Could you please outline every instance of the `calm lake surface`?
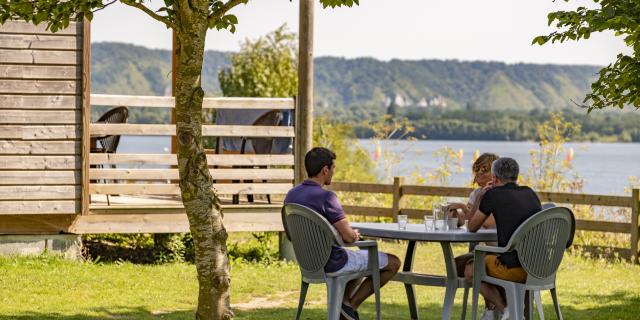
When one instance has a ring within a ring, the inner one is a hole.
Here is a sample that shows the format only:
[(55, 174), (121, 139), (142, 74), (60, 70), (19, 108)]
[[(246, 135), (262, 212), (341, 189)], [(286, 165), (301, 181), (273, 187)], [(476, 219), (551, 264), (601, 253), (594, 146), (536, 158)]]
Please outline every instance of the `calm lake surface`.
[[(439, 166), (439, 159), (434, 157), (433, 153), (447, 145), (457, 151), (463, 149), (463, 160), (464, 172), (455, 174), (451, 180), (451, 186), (463, 186), (470, 180), (470, 169), (474, 151), (496, 153), (501, 156), (513, 157), (521, 164), (521, 172), (528, 170), (531, 164), (529, 152), (538, 146), (532, 142), (431, 140), (419, 141), (404, 141), (392, 140), (380, 142), (380, 148), (383, 154), (378, 161), (378, 172), (381, 177), (403, 176), (408, 177), (417, 172), (424, 175)], [(579, 174), (585, 181), (584, 191), (588, 193), (603, 194), (624, 194), (624, 189), (629, 183), (628, 176), (640, 177), (640, 143), (567, 143), (565, 149), (573, 148), (574, 152), (573, 164), (575, 172)], [(170, 147), (170, 141), (168, 137), (134, 136), (123, 136), (118, 147), (118, 153), (169, 153)], [(375, 143), (371, 140), (358, 140), (359, 145), (373, 155), (375, 148)], [(392, 153), (398, 161), (386, 161), (394, 164), (386, 173), (384, 153)]]

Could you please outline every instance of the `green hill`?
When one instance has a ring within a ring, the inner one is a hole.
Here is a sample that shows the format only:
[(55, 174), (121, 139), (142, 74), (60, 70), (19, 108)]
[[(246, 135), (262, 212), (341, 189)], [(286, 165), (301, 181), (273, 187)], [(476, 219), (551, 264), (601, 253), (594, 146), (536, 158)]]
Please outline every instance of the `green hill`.
[[(371, 106), (380, 108), (394, 102), (401, 107), (408, 106), (436, 109), (458, 109), (462, 108), (531, 110), (536, 109), (560, 109), (572, 106), (571, 100), (581, 101), (600, 67), (593, 66), (576, 66), (521, 64), (508, 64), (496, 62), (464, 62), (452, 60), (392, 60), (387, 62), (369, 58), (350, 59), (329, 57), (321, 57), (315, 59), (315, 94), (318, 107), (335, 108)], [(92, 92), (97, 93), (153, 95), (163, 95), (170, 92), (170, 51), (153, 49), (122, 43), (93, 43), (92, 48)], [(229, 65), (229, 52), (206, 51), (203, 75), (203, 88), (208, 95), (220, 95), (217, 73), (220, 69)]]

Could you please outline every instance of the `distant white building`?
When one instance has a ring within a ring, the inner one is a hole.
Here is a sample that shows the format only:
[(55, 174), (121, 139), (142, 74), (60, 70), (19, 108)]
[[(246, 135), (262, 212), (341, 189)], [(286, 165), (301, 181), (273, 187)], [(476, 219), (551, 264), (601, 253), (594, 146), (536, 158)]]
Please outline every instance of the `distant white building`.
[(388, 108), (392, 103), (399, 107), (407, 107), (412, 106), (424, 108), (433, 107), (445, 108), (447, 105), (446, 99), (442, 96), (438, 95), (427, 98), (428, 97), (423, 97), (415, 103), (409, 98), (402, 95), (398, 93), (396, 93), (394, 98), (388, 97), (385, 100), (385, 104)]

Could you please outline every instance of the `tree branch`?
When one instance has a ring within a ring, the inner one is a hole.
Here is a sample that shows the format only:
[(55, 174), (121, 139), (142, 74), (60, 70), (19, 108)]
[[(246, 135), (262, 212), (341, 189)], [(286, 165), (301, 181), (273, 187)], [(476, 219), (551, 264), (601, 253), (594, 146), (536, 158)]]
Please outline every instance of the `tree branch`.
[(208, 18), (209, 23), (213, 20), (222, 18), (229, 10), (236, 6), (240, 4), (244, 4), (248, 3), (249, 0), (229, 0), (228, 2), (223, 5), (221, 9), (211, 13)]
[(94, 13), (104, 9), (118, 1), (119, 0), (112, 0), (112, 1), (104, 5), (104, 6), (93, 11)]
[(147, 7), (141, 3), (136, 2), (131, 0), (120, 0), (120, 2), (126, 5), (137, 8), (141, 10), (154, 19), (164, 24), (168, 27), (173, 29), (176, 30), (176, 25), (170, 20), (166, 17), (161, 16), (157, 14)]

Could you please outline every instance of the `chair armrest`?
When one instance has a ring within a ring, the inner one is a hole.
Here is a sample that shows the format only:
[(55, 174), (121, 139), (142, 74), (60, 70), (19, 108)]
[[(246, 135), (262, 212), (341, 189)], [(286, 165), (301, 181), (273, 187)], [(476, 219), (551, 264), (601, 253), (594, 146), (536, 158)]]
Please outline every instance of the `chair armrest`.
[(363, 248), (371, 247), (375, 247), (377, 246), (377, 242), (373, 240), (362, 240), (351, 243), (346, 244), (343, 246), (348, 247), (358, 247), (362, 249)]
[(493, 253), (503, 253), (507, 252), (506, 248), (502, 247), (489, 246), (483, 245), (476, 245), (474, 249), (475, 251), (479, 251)]

